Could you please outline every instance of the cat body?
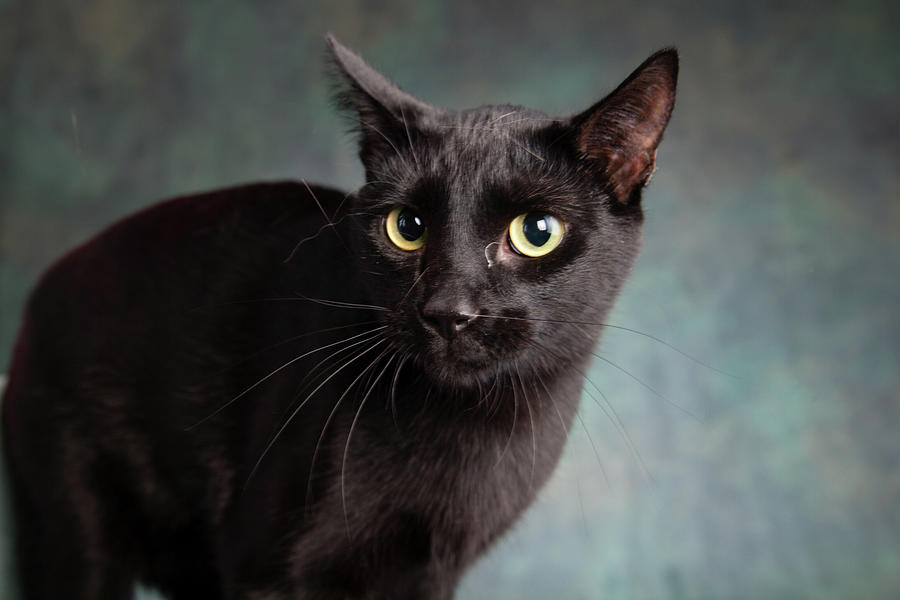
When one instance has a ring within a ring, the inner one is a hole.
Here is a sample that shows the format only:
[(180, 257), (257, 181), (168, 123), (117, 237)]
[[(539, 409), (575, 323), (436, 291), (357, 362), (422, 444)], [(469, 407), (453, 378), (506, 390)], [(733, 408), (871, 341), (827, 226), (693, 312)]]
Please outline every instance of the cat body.
[(13, 490), (19, 570), (24, 598), (129, 598), (136, 580), (158, 588), (170, 598), (450, 598), (463, 571), (520, 517), (554, 469), (572, 424), (591, 351), (640, 245), (640, 189), (652, 174), (655, 152), (673, 105), (677, 58), (672, 50), (654, 55), (609, 97), (572, 119), (556, 119), (518, 107), (499, 106), (456, 112), (431, 107), (401, 91), (336, 42), (328, 39), (343, 86), (342, 103), (357, 114), (367, 183), (352, 195), (300, 182), (257, 184), (170, 200), (121, 220), (49, 268), (28, 303), (3, 402), (4, 445)]

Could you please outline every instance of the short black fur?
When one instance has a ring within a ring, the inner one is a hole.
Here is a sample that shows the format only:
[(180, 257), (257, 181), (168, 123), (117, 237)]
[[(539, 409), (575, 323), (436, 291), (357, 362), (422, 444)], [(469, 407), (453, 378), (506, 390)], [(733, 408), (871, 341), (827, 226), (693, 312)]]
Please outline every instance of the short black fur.
[[(451, 598), (461, 574), (524, 512), (555, 467), (578, 404), (584, 371), (607, 314), (638, 252), (641, 220), (640, 192), (654, 169), (656, 150), (674, 104), (677, 56), (671, 49), (654, 54), (612, 94), (574, 118), (554, 118), (520, 106), (492, 106), (458, 112), (435, 108), (398, 89), (347, 49), (328, 38), (343, 105), (356, 121), (367, 182), (352, 194), (299, 183), (256, 184), (171, 200), (121, 220), (50, 267), (28, 302), (3, 402), (3, 436), (14, 496), (18, 568), (25, 598), (129, 599), (136, 581), (156, 587), (171, 598), (283, 599), (354, 598)], [(526, 212), (555, 218), (565, 226), (557, 248), (543, 256), (529, 257), (510, 240), (509, 223)], [(397, 205), (416, 213), (428, 229), (421, 248), (402, 250), (387, 233), (386, 220)]]

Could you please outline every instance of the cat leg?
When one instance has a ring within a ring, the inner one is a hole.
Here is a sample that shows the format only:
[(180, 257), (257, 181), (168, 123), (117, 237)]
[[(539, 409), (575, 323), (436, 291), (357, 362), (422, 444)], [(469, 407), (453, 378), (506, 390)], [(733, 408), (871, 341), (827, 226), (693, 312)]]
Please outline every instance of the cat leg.
[(8, 463), (10, 478), (16, 566), (22, 600), (125, 600), (133, 597), (133, 568), (129, 561), (131, 554), (120, 540), (127, 537), (122, 535), (113, 507), (104, 505), (100, 496), (90, 486), (91, 479), (83, 476), (87, 469), (76, 467), (71, 458), (79, 454), (78, 449), (68, 448), (68, 452), (60, 452), (59, 446), (42, 441), (27, 448), (6, 448), (7, 454), (17, 454), (17, 459)]
[(94, 544), (86, 543), (77, 530), (77, 520), (71, 515), (37, 516), (36, 511), (17, 509), (15, 513), (16, 547), (17, 568), (22, 600), (47, 600), (63, 598), (67, 600), (126, 600), (133, 597), (133, 580), (127, 567), (112, 553)]

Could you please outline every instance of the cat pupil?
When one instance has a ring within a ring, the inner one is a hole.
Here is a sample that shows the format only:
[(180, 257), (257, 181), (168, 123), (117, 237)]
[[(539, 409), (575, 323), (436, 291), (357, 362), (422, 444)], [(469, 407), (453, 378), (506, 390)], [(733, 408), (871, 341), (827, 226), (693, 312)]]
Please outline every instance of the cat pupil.
[(532, 213), (526, 216), (523, 225), (523, 231), (527, 240), (532, 244), (539, 247), (544, 245), (551, 238), (551, 227), (545, 215), (538, 213)]
[(421, 218), (407, 210), (402, 210), (397, 218), (397, 227), (400, 234), (408, 241), (415, 241), (422, 237), (425, 228)]

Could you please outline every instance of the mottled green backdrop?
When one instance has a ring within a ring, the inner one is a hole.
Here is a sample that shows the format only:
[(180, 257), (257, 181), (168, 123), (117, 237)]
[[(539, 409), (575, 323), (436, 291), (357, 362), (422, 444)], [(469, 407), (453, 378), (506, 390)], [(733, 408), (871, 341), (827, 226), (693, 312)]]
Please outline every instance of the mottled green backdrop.
[(460, 599), (695, 599), (886, 599), (900, 597), (900, 73), (900, 3), (892, 1), (794, 4), (781, 2), (618, 2), (563, 0), (532, 5), (494, 2), (183, 2), (176, 0), (0, 0), (0, 364), (7, 364), (26, 291), (52, 259), (112, 220), (168, 195), (260, 179), (300, 178), (354, 188), (363, 176), (345, 125), (331, 110), (321, 66), (324, 32), (332, 31), (402, 85), (431, 103), (452, 107), (509, 101), (571, 114), (598, 99), (656, 48), (676, 44), (683, 59), (677, 106), (659, 156), (659, 170), (646, 194), (646, 247), (611, 322), (654, 335), (715, 369), (700, 365), (664, 344), (628, 331), (610, 331), (602, 343), (577, 425), (558, 473), (524, 521), (464, 580)]

